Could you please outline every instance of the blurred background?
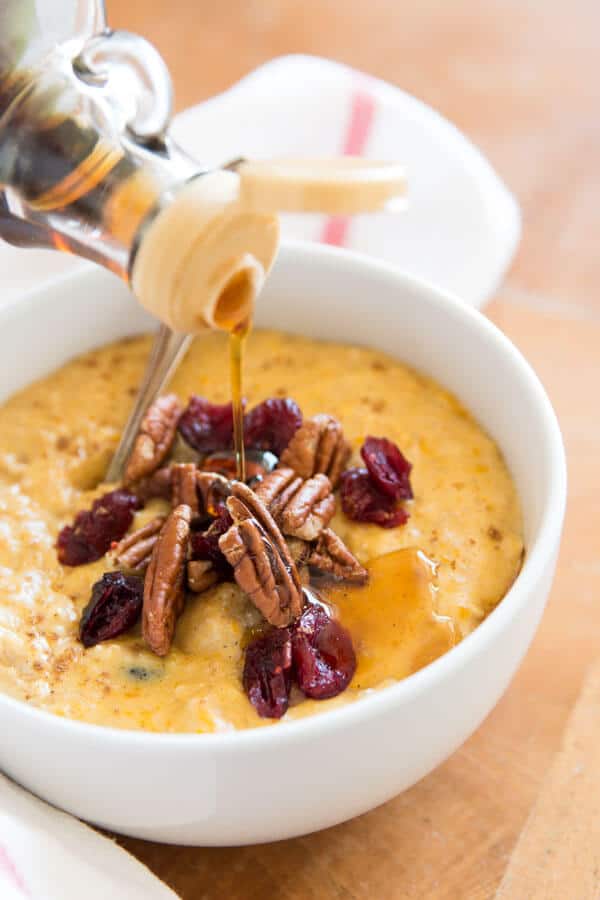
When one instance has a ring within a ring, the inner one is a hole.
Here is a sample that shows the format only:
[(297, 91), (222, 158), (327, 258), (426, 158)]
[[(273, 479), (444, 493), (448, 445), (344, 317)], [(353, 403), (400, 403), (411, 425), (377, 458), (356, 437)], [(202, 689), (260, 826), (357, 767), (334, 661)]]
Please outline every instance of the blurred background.
[[(218, 3), (197, 0), (106, 0), (110, 26), (139, 32), (156, 44), (173, 74), (178, 111), (219, 92), (268, 59), (286, 53), (312, 53), (341, 61), (391, 82), (439, 110), (478, 144), (521, 201), (525, 222), (523, 247), (515, 270), (528, 288), (562, 294), (577, 271), (577, 296), (589, 293), (600, 275), (600, 254), (587, 253), (579, 238), (579, 229), (600, 203), (600, 83), (598, 59), (600, 44), (600, 4), (595, 0), (448, 0), (235, 0)], [(566, 268), (558, 255), (567, 254)]]

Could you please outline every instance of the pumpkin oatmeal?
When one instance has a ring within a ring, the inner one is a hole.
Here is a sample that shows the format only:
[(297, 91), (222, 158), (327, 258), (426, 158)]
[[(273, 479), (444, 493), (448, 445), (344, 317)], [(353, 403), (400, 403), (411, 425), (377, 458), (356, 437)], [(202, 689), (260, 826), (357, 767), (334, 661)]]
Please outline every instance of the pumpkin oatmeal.
[(498, 448), (450, 393), (381, 352), (260, 330), (248, 342), (244, 374), (248, 484), (232, 481), (230, 390), (225, 368), (227, 336), (211, 334), (197, 338), (165, 396), (145, 419), (122, 486), (101, 483), (141, 377), (150, 345), (150, 337), (127, 339), (82, 356), (12, 397), (0, 410), (0, 690), (57, 714), (103, 725), (159, 731), (203, 732), (261, 726), (284, 714), (286, 721), (332, 708), (406, 676), (439, 656), (470, 632), (501, 600), (519, 571), (524, 547), (517, 494)]

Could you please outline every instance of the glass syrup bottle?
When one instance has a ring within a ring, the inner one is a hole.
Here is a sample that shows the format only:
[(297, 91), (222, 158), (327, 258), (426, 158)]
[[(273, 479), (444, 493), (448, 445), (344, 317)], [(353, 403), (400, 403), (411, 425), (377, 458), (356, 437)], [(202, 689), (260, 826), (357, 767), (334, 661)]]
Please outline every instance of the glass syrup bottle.
[[(207, 172), (173, 143), (168, 134), (172, 105), (170, 76), (158, 52), (140, 36), (106, 29), (102, 2), (95, 0), (6, 0), (0, 4), (0, 238), (18, 246), (52, 248), (85, 257), (107, 267), (131, 285), (141, 303), (172, 329), (195, 332), (205, 327), (235, 327), (243, 320), (274, 257), (278, 241), (277, 217), (268, 213), (249, 213), (235, 204), (240, 182), (234, 171)], [(202, 295), (202, 284), (210, 287), (210, 296)]]

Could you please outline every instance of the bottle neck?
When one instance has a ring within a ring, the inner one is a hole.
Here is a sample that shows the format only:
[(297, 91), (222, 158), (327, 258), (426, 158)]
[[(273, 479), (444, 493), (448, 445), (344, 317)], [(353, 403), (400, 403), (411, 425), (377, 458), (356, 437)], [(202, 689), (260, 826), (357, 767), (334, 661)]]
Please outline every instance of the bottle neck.
[(277, 216), (247, 210), (239, 203), (240, 179), (232, 170), (203, 173), (180, 151), (170, 155), (159, 141), (150, 149), (133, 142), (124, 128), (113, 138), (108, 123), (115, 109), (103, 109), (101, 98), (94, 96), (93, 105), (80, 85), (73, 86), (72, 75), (53, 63), (52, 67), (20, 80), (19, 89), (0, 90), (0, 237), (17, 245), (46, 247), (76, 254), (99, 263), (130, 283), (141, 304), (175, 331), (196, 332), (208, 327), (229, 330), (250, 319), (257, 295), (276, 254), (279, 233)]
[[(171, 154), (160, 135), (169, 115), (169, 81), (164, 64), (150, 45), (135, 36), (117, 32), (107, 32), (87, 42), (84, 55), (79, 41), (58, 46), (35, 66), (0, 68), (0, 237), (19, 246), (43, 246), (71, 252), (98, 262), (127, 279), (140, 225), (170, 189), (198, 171), (198, 166), (180, 151)], [(156, 91), (143, 93), (141, 85), (148, 72), (148, 79)]]
[(103, 191), (103, 184), (83, 198), (61, 207), (45, 211), (31, 207), (19, 200), (14, 203), (14, 193), (9, 189), (0, 195), (0, 238), (14, 246), (46, 248), (73, 254), (90, 260), (107, 268), (128, 282), (132, 260), (137, 246), (136, 237), (141, 231), (145, 219), (160, 202), (162, 184), (146, 172), (138, 170), (127, 176), (119, 186), (113, 188), (108, 199), (100, 203), (94, 193)]

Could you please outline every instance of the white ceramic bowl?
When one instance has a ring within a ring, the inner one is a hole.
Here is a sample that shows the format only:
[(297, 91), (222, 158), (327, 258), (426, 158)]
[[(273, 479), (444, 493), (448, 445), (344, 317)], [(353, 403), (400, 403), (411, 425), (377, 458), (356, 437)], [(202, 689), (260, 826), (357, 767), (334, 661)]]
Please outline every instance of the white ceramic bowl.
[[(333, 712), (289, 724), (241, 732), (201, 735), (156, 734), (115, 730), (62, 719), (0, 695), (0, 767), (38, 795), (80, 817), (115, 831), (158, 841), (210, 845), (240, 844), (281, 839), (330, 826), (370, 809), (409, 787), (448, 757), (476, 729), (506, 689), (536, 630), (553, 576), (564, 514), (566, 479), (562, 440), (552, 408), (535, 374), (512, 344), (484, 317), (453, 299), (380, 263), (339, 251), (308, 245), (288, 245), (283, 250), (259, 304), (258, 324), (380, 348), (430, 375), (455, 392), (501, 446), (517, 484), (525, 516), (527, 555), (522, 571), (497, 609), (459, 646), (408, 679)], [(0, 311), (0, 399), (83, 351), (123, 335), (149, 328), (149, 321), (121, 284), (103, 271), (89, 271), (70, 276)]]

